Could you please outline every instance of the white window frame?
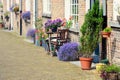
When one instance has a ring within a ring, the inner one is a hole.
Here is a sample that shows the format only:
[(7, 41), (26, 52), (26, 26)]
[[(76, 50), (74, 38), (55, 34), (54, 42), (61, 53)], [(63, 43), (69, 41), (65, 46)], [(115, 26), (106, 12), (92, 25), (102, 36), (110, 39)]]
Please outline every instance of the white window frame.
[[(78, 24), (78, 1), (80, 0), (70, 0), (70, 15), (72, 16), (73, 20), (73, 24), (72, 28), (76, 27), (76, 24)], [(76, 10), (73, 9), (74, 7), (75, 9)]]
[(47, 14), (51, 14), (51, 0), (43, 0), (43, 13)]
[(116, 21), (117, 21), (117, 16), (119, 15), (117, 11), (119, 9), (116, 7), (120, 7), (120, 0), (113, 0), (113, 20)]
[(9, 11), (10, 5), (10, 1), (8, 0), (6, 0), (7, 4), (7, 11)]
[[(73, 20), (73, 24), (71, 28), (73, 28), (77, 29), (78, 27), (78, 12), (79, 14), (78, 9), (79, 11), (78, 7), (79, 9), (79, 0), (69, 0), (65, 0), (65, 17), (68, 21), (71, 16)], [(73, 12), (73, 9), (72, 11), (73, 7), (75, 7), (75, 10)], [(75, 3), (75, 1), (77, 1), (78, 3)], [(76, 15), (77, 17), (77, 18), (75, 17)], [(72, 3), (73, 1), (74, 3)], [(78, 6), (76, 7), (74, 6)]]
[(16, 0), (16, 4), (19, 4), (19, 0)]

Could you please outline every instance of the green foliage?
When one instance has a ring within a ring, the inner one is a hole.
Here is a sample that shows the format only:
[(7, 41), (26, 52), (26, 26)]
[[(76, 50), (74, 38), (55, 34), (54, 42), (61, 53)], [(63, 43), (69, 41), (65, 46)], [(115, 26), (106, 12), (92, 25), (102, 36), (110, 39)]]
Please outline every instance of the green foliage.
[(11, 12), (7, 11), (4, 13), (4, 16), (8, 16), (10, 13)]
[(99, 8), (99, 0), (96, 0), (91, 10), (89, 10), (89, 11), (85, 16), (85, 20), (83, 24), (84, 25), (82, 25), (80, 30), (82, 34), (80, 38), (80, 43), (81, 45), (80, 50), (83, 54), (85, 57), (90, 57), (92, 53), (93, 53), (99, 42), (100, 37), (99, 34), (100, 31), (102, 27), (103, 21), (103, 16), (102, 18), (103, 13), (102, 15), (103, 11), (102, 13), (103, 10)]
[(111, 27), (107, 27), (102, 31), (105, 32), (111, 32), (112, 30), (112, 28)]
[(42, 23), (42, 19), (41, 18), (37, 18), (35, 22), (35, 26), (37, 30), (38, 29), (42, 28), (43, 24)]
[(13, 12), (18, 12), (19, 10), (19, 6), (15, 6), (13, 10), (15, 11)]
[(66, 24), (65, 28), (69, 29), (72, 25), (73, 24), (72, 20), (68, 20), (66, 23)]
[(0, 19), (0, 23), (3, 23), (3, 21), (4, 20)]
[(3, 4), (1, 2), (0, 4), (0, 8), (3, 8)]
[(103, 71), (108, 72), (120, 72), (120, 66), (114, 65), (107, 65), (104, 69), (103, 67)]

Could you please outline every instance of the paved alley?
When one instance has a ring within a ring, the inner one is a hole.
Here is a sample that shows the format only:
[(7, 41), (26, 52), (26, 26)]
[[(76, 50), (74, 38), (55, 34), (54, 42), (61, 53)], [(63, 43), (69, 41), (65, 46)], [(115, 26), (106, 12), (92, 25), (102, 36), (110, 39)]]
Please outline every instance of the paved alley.
[(51, 56), (46, 54), (45, 50), (41, 47), (38, 47), (36, 46), (31, 43), (25, 42), (23, 37), (21, 37), (13, 32), (8, 32), (1, 30), (0, 31), (0, 80), (101, 80), (99, 76), (95, 70), (85, 71), (81, 70), (81, 68), (72, 64), (68, 62), (59, 61), (57, 58), (58, 57), (51, 57)]

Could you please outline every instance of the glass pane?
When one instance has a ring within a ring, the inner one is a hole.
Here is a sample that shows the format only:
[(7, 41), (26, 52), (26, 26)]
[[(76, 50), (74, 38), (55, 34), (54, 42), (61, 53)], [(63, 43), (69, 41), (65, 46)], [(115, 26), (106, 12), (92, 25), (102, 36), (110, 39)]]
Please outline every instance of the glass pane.
[(72, 14), (75, 14), (75, 7), (76, 6), (72, 5)]

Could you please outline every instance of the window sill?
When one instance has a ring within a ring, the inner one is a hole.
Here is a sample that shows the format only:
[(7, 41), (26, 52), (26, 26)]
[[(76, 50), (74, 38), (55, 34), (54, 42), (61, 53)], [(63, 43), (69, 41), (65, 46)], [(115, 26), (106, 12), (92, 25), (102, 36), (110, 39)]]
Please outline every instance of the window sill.
[(43, 12), (42, 17), (47, 18), (51, 18), (51, 14), (49, 13), (44, 13)]
[(79, 33), (79, 29), (71, 28), (69, 30), (70, 32)]
[(110, 21), (109, 24), (111, 27), (120, 28), (120, 24), (116, 21)]

